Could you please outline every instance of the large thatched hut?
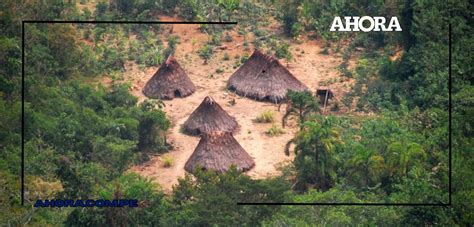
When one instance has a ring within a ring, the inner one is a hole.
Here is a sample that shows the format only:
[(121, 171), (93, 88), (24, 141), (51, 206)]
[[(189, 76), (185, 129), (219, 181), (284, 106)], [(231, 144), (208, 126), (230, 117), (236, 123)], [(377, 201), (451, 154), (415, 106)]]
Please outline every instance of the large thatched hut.
[(143, 89), (143, 93), (149, 98), (170, 99), (177, 97), (185, 97), (190, 95), (195, 92), (196, 88), (190, 79), (174, 57), (169, 56), (166, 61), (162, 64), (158, 70), (150, 80), (148, 81)]
[(250, 57), (230, 78), (227, 85), (228, 89), (235, 91), (239, 95), (256, 99), (262, 101), (269, 101), (277, 103), (285, 99), (288, 90), (301, 91), (308, 90), (308, 88), (291, 74), (278, 60), (270, 56), (264, 54), (257, 50)]
[(238, 124), (235, 118), (231, 116), (214, 100), (211, 97), (207, 96), (197, 108), (192, 112), (190, 116), (183, 125), (183, 131), (189, 134), (194, 135), (198, 135), (202, 133), (208, 133), (216, 131), (230, 132), (234, 132), (237, 128)]
[(185, 171), (192, 172), (199, 168), (209, 170), (213, 170), (220, 173), (228, 171), (231, 166), (235, 166), (238, 171), (246, 171), (252, 168), (255, 164), (252, 158), (241, 146), (229, 132), (211, 132), (213, 133), (203, 134), (199, 143), (185, 165)]

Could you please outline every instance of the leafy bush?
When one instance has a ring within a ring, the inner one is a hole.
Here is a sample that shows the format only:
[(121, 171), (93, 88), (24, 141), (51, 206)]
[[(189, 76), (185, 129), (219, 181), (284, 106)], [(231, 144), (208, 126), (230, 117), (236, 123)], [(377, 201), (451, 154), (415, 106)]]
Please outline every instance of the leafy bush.
[(208, 44), (217, 46), (221, 45), (221, 41), (222, 33), (217, 33), (212, 35), (211, 34), (210, 41), (209, 40)]
[(208, 60), (212, 57), (213, 51), (211, 46), (209, 45), (205, 45), (200, 49), (199, 50), (199, 55), (203, 60), (204, 58), (204, 64), (207, 64)]
[(298, 36), (302, 33), (304, 29), (301, 23), (297, 22), (298, 23), (294, 23), (291, 27), (291, 36), (294, 37)]
[(280, 59), (282, 59), (282, 58), (286, 60), (287, 64), (293, 59), (293, 56), (290, 50), (290, 46), (289, 44), (284, 42), (277, 45), (275, 51), (275, 56)]
[(166, 210), (171, 208), (165, 201), (164, 194), (159, 192), (159, 186), (136, 174), (125, 174), (110, 182), (104, 185), (97, 194), (102, 199), (112, 200), (115, 199), (128, 199), (130, 198), (137, 199), (139, 203), (147, 203), (145, 207), (140, 205), (132, 209), (123, 209), (122, 212), (116, 212), (116, 208), (111, 207), (105, 208), (95, 208), (91, 207), (87, 209), (75, 209), (70, 212), (64, 224), (71, 226), (78, 226), (91, 225), (95, 226), (110, 225), (158, 225), (165, 218), (162, 209)]
[(228, 53), (226, 51), (223, 56), (223, 60), (226, 61), (230, 59), (230, 57)]
[[(267, 33), (263, 30), (258, 29), (258, 27), (256, 26), (253, 27), (253, 32), (256, 37), (260, 37), (267, 35), (265, 34)], [(255, 38), (257, 39), (259, 38)]]
[(232, 42), (233, 40), (233, 39), (229, 32), (227, 32), (224, 37), (224, 41), (227, 42)]
[(240, 60), (240, 63), (244, 63), (246, 60), (247, 62), (247, 60), (249, 57), (250, 56), (246, 53), (245, 53), (241, 56)]
[(289, 90), (287, 94), (288, 99), (291, 100), (291, 108), (287, 110), (283, 118), (283, 126), (285, 126), (286, 119), (292, 114), (297, 114), (299, 118), (300, 122), (304, 122), (306, 118), (310, 115), (315, 113), (319, 111), (319, 103), (310, 91), (303, 91), (299, 92), (297, 91)]
[(279, 209), (273, 206), (268, 207), (256, 206), (251, 206), (246, 209), (240, 209), (234, 205), (238, 202), (256, 202), (267, 201), (265, 202), (286, 201), (286, 192), (291, 186), (281, 177), (272, 178), (264, 180), (252, 180), (249, 176), (239, 173), (234, 166), (228, 172), (221, 174), (211, 171), (198, 171), (194, 174), (196, 179), (195, 181), (190, 174), (183, 178), (179, 179), (179, 184), (175, 187), (171, 198), (175, 208), (174, 212), (169, 212), (169, 216), (166, 220), (164, 226), (171, 226), (179, 225), (188, 226), (209, 226), (222, 225), (227, 226), (252, 225), (259, 222), (259, 220), (266, 219)]
[(220, 74), (224, 72), (224, 69), (220, 68), (217, 68), (215, 72), (218, 74)]
[(168, 37), (168, 45), (167, 49), (165, 49), (163, 56), (166, 58), (171, 55), (174, 55), (176, 48), (176, 46), (179, 42), (179, 36), (175, 35), (172, 35)]
[(245, 51), (248, 51), (249, 49), (249, 42), (246, 40), (244, 40), (243, 45)]

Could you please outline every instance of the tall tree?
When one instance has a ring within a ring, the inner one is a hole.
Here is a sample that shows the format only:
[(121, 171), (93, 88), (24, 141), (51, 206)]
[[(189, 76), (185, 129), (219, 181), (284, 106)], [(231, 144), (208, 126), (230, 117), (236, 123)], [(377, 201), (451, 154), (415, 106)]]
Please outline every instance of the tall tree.
[[(317, 122), (310, 121), (303, 123), (300, 131), (292, 141), (296, 144), (294, 151), (296, 155), (294, 163), (297, 171), (297, 181), (295, 185), (296, 189), (304, 190), (310, 185), (322, 190), (327, 190), (334, 185), (336, 178), (336, 171), (337, 159), (335, 155), (336, 146), (341, 143), (339, 134), (330, 124), (330, 119), (322, 118)], [(286, 151), (288, 155), (288, 149)]]

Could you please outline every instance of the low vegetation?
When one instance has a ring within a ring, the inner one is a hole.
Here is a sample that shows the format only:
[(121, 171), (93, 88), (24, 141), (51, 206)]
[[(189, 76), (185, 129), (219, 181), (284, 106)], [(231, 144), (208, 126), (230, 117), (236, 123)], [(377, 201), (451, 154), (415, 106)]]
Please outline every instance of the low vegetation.
[(206, 45), (199, 49), (198, 53), (200, 57), (204, 60), (204, 63), (202, 64), (207, 64), (209, 59), (212, 57), (213, 53), (212, 47), (210, 45), (206, 44)]
[(274, 112), (270, 110), (265, 110), (265, 111), (259, 114), (256, 118), (256, 122), (261, 123), (270, 123), (274, 121)]
[(174, 164), (174, 160), (172, 156), (167, 154), (166, 154), (162, 156), (163, 167), (168, 168), (173, 166)]
[(271, 136), (277, 136), (285, 133), (285, 132), (280, 126), (276, 124), (272, 124), (272, 126), (268, 129), (266, 133)]

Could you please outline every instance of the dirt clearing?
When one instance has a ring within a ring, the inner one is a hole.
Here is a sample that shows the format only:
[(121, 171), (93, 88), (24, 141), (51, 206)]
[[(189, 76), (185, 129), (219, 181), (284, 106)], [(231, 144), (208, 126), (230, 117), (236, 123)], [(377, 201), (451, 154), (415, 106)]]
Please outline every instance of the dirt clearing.
[[(281, 120), (285, 110), (284, 104), (278, 112), (278, 105), (264, 102), (260, 102), (238, 96), (226, 90), (226, 84), (229, 77), (234, 71), (235, 55), (241, 56), (245, 53), (252, 54), (241, 46), (234, 47), (235, 43), (241, 42), (244, 38), (232, 32), (234, 43), (222, 43), (227, 46), (224, 50), (217, 50), (209, 61), (207, 65), (203, 65), (203, 60), (199, 58), (197, 51), (208, 39), (207, 35), (199, 31), (197, 25), (173, 25), (173, 35), (178, 35), (180, 40), (174, 56), (197, 87), (196, 92), (188, 97), (165, 101), (165, 112), (173, 123), (168, 135), (168, 140), (172, 142), (175, 148), (167, 154), (174, 160), (173, 166), (167, 168), (163, 166), (162, 157), (158, 155), (152, 157), (150, 161), (142, 165), (132, 167), (131, 171), (149, 177), (161, 185), (165, 191), (170, 191), (179, 178), (185, 175), (184, 165), (194, 150), (200, 138), (183, 134), (180, 129), (193, 110), (199, 105), (206, 96), (210, 96), (218, 102), (230, 115), (235, 117), (240, 127), (234, 136), (241, 145), (253, 158), (256, 164), (254, 168), (245, 173), (254, 178), (263, 178), (280, 174), (277, 166), (290, 162), (294, 158), (293, 154), (289, 156), (284, 155), (284, 147), (298, 130), (293, 120), (289, 122), (284, 134), (276, 136), (271, 136), (266, 133), (273, 123), (256, 123), (255, 118), (266, 109), (275, 112), (275, 124), (281, 126)], [(323, 46), (316, 41), (307, 41), (300, 44), (292, 44), (291, 49), (294, 56), (294, 61), (290, 63), (288, 68), (296, 77), (313, 91), (319, 86), (320, 81), (330, 80), (335, 83), (326, 86), (330, 86), (338, 97), (347, 91), (351, 81), (345, 80), (339, 80), (340, 76), (337, 67), (341, 62), (341, 57), (320, 54)], [(132, 94), (137, 96), (141, 102), (146, 99), (140, 90), (156, 71), (156, 67), (141, 69), (133, 63), (126, 66), (125, 80), (132, 83)], [(224, 52), (230, 56), (230, 60), (223, 60)], [(162, 20), (174, 20), (177, 18), (162, 18)], [(235, 105), (230, 104), (235, 98)], [(286, 67), (286, 62), (282, 62)]]

